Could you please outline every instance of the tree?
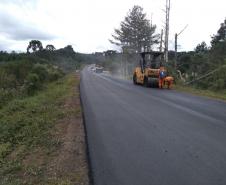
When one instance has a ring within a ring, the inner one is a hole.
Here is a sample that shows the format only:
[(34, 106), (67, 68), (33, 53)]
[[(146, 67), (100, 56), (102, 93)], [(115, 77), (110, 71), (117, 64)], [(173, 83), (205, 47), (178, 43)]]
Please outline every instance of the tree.
[(209, 50), (208, 49), (206, 42), (205, 44), (205, 42), (201, 42), (203, 43), (198, 44), (195, 49), (195, 52), (198, 53), (203, 53)]
[(72, 53), (76, 53), (75, 52), (72, 46), (72, 45), (66, 45), (68, 46), (64, 47), (64, 50)]
[(52, 45), (50, 44), (46, 46), (46, 50), (50, 51), (54, 51), (55, 49), (56, 48)]
[(155, 34), (156, 29), (156, 25), (151, 25), (149, 20), (146, 18), (146, 14), (144, 13), (143, 12), (143, 8), (139, 6), (134, 6), (129, 12), (125, 18), (121, 23), (119, 29), (115, 29), (114, 31), (115, 31), (114, 35), (112, 35), (115, 41), (110, 40), (110, 42), (117, 45), (122, 47), (124, 49), (134, 52), (140, 52), (143, 50), (147, 51), (151, 50), (153, 45), (159, 43), (159, 34)]
[(107, 57), (111, 57), (116, 55), (117, 51), (113, 50), (108, 50), (104, 52), (104, 55)]
[(217, 32), (217, 34), (212, 37), (211, 45), (212, 45), (210, 52), (210, 56), (211, 60), (214, 64), (219, 65), (225, 64), (226, 56), (226, 18), (223, 23), (221, 25)]
[(44, 49), (43, 48), (41, 41), (37, 40), (31, 40), (29, 43), (28, 47), (27, 48), (27, 53), (31, 53), (30, 52), (31, 49), (34, 53), (35, 52), (38, 50), (40, 51)]
[(226, 41), (226, 18), (222, 24), (221, 22), (221, 25), (218, 31), (217, 30), (217, 34), (212, 37), (212, 39), (211, 43), (212, 47), (213, 47), (219, 43), (225, 41)]

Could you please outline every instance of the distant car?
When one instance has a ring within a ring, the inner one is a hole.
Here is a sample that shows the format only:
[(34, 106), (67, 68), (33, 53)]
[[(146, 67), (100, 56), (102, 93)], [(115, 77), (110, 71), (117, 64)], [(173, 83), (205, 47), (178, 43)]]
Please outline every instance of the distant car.
[(96, 67), (96, 68), (95, 72), (98, 73), (102, 73), (103, 71), (103, 67)]
[(96, 71), (96, 67), (93, 65), (92, 64), (89, 68), (89, 70), (95, 72)]

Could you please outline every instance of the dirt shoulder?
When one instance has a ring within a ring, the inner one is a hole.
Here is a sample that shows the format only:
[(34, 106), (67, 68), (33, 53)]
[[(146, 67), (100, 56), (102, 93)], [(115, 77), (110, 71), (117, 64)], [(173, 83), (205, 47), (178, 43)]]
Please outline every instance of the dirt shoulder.
[[(82, 116), (80, 100), (79, 95), (79, 88), (77, 83), (75, 89), (74, 95), (66, 100), (64, 105), (64, 109), (70, 109), (75, 114), (70, 114), (65, 118), (59, 122), (56, 126), (55, 138), (57, 138), (62, 142), (48, 166), (47, 170), (48, 178), (54, 181), (62, 183), (69, 184), (88, 185), (89, 183), (88, 172), (88, 168), (86, 148), (85, 133)], [(77, 74), (73, 77), (78, 81), (80, 76)]]
[(70, 119), (66, 120), (66, 127), (63, 122), (58, 125), (58, 129), (62, 131), (58, 132), (59, 135), (62, 140), (62, 147), (57, 151), (55, 156), (48, 166), (47, 173), (50, 180), (50, 177), (52, 181), (61, 182), (62, 184), (62, 181), (67, 184), (89, 185), (88, 172), (88, 167), (86, 157), (86, 150), (84, 136), (84, 129), (82, 125), (81, 119), (75, 118)]

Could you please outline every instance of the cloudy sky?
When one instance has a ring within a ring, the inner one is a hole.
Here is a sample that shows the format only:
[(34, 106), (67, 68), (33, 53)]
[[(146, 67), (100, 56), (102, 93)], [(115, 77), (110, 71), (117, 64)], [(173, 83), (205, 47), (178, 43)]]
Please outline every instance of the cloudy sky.
[[(111, 38), (114, 28), (118, 28), (120, 23), (124, 18), (129, 10), (135, 5), (139, 5), (143, 7), (149, 19), (153, 16), (153, 21), (157, 26), (157, 30), (159, 33), (164, 24), (164, 12), (165, 0), (0, 0), (0, 50), (5, 50), (10, 51), (14, 50), (19, 51), (25, 51), (30, 39), (36, 39), (41, 40), (44, 46), (47, 44), (54, 44), (56, 48), (64, 47), (69, 44), (74, 46), (75, 51), (90, 53), (96, 51), (101, 51), (109, 49), (115, 49), (114, 45), (110, 44), (108, 40)], [(180, 50), (192, 50), (199, 43), (203, 41), (209, 43), (211, 35), (215, 34), (221, 23), (226, 18), (226, 0), (220, 0), (210, 1), (204, 0), (172, 0), (172, 6), (170, 20), (170, 48), (174, 48), (174, 34), (182, 30), (188, 23), (188, 28), (179, 37)]]

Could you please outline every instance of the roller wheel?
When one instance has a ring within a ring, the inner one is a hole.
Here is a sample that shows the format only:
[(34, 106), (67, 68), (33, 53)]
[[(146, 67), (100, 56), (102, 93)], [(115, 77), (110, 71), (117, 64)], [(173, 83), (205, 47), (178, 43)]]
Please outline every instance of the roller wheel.
[(149, 87), (148, 78), (146, 76), (144, 79), (144, 85), (143, 83), (144, 87)]
[(134, 73), (133, 78), (133, 82), (136, 86), (137, 84), (137, 77)]

